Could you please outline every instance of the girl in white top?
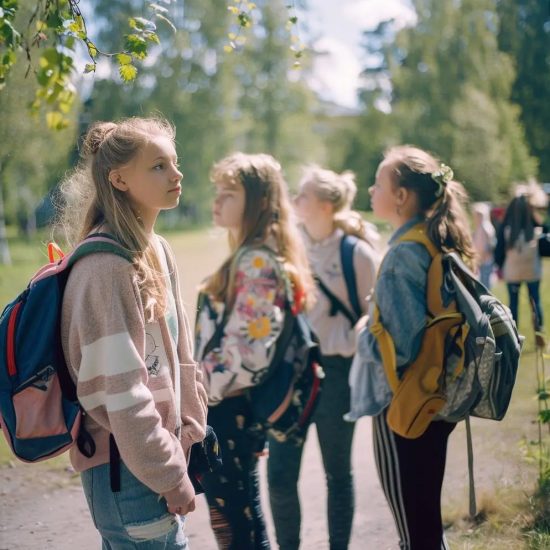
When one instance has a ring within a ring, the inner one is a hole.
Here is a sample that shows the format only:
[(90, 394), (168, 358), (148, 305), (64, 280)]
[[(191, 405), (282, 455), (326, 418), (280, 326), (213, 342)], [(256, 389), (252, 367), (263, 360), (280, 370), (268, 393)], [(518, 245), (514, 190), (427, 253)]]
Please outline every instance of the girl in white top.
[[(354, 511), (354, 496), (351, 457), (354, 423), (344, 421), (343, 416), (350, 407), (349, 373), (356, 346), (356, 333), (366, 322), (367, 303), (366, 298), (372, 291), (377, 269), (377, 255), (369, 239), (376, 238), (378, 233), (364, 222), (360, 214), (350, 209), (357, 191), (353, 173), (349, 172), (341, 174), (315, 167), (306, 170), (301, 182), (296, 204), (310, 265), (317, 281), (316, 301), (307, 316), (320, 342), (323, 366), (326, 376), (324, 386), (314, 418), (327, 479), (328, 499), (327, 505), (330, 548), (344, 549), (348, 547)], [(300, 542), (300, 508), (297, 486), (303, 447), (270, 439), (268, 471), (271, 505), (279, 547), (283, 549), (298, 549)], [(346, 267), (356, 282), (355, 288), (348, 288), (341, 253), (341, 246), (352, 246), (351, 261)]]

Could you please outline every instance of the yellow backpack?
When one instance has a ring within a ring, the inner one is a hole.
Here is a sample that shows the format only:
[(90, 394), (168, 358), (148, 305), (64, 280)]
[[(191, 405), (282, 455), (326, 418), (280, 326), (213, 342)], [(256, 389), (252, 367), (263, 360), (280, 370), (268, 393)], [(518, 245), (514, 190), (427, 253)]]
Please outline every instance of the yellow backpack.
[(469, 327), (463, 316), (458, 310), (454, 299), (447, 307), (443, 303), (441, 290), (443, 285), (443, 269), (442, 254), (427, 236), (425, 224), (419, 224), (408, 231), (398, 241), (412, 241), (424, 245), (432, 258), (427, 277), (427, 311), (426, 327), (418, 356), (407, 368), (400, 381), (397, 375), (396, 354), (393, 339), (381, 322), (379, 308), (375, 305), (372, 324), (370, 330), (376, 338), (388, 381), (393, 393), (393, 397), (387, 413), (387, 422), (392, 430), (403, 437), (413, 439), (422, 435), (430, 423), (446, 404), (446, 396), (442, 386), (446, 359), (446, 351), (451, 342), (463, 352), (455, 355), (457, 359), (453, 366), (453, 376), (458, 377), (464, 368), (464, 343), (468, 334)]
[[(475, 491), (473, 473), (473, 450), (469, 418), (473, 416), (500, 421), (504, 416), (510, 402), (518, 368), (524, 337), (519, 334), (509, 309), (486, 289), (464, 263), (456, 252), (441, 253), (428, 237), (426, 224), (418, 224), (398, 239), (420, 243), (427, 249), (432, 259), (427, 274), (426, 296), (427, 310), (426, 326), (418, 356), (407, 368), (401, 380), (397, 375), (396, 354), (393, 339), (384, 326), (376, 304), (370, 329), (376, 338), (387, 378), (393, 394), (387, 415), (388, 426), (401, 437), (413, 439), (421, 436), (434, 418), (455, 422), (465, 419), (467, 442), (470, 495), (470, 517), (476, 514)], [(447, 306), (443, 302), (443, 289), (447, 298), (451, 298)]]

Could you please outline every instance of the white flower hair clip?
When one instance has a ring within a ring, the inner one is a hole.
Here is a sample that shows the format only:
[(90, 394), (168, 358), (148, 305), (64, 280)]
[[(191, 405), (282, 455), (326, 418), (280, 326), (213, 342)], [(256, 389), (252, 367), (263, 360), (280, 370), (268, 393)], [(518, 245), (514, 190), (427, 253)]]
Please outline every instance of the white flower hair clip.
[(453, 179), (454, 175), (453, 170), (448, 166), (444, 164), (440, 164), (439, 170), (431, 174), (431, 178), (438, 184), (438, 188), (435, 194), (437, 198), (440, 197), (448, 183)]

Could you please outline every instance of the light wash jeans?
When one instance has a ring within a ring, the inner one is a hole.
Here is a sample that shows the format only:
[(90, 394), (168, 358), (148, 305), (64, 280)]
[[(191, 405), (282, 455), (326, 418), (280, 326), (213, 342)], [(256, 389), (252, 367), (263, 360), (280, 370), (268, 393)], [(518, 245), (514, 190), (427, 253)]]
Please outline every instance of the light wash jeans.
[(493, 272), (494, 266), (493, 261), (489, 261), (484, 263), (479, 266), (479, 280), (487, 289), (491, 290), (491, 276)]
[(102, 536), (102, 550), (189, 550), (188, 541), (184, 531), (185, 517), (170, 514), (167, 510), (166, 501), (143, 484), (131, 473), (121, 461), (120, 465), (121, 491), (112, 493), (110, 486), (109, 464), (93, 467), (81, 473), (82, 484), (94, 524)]

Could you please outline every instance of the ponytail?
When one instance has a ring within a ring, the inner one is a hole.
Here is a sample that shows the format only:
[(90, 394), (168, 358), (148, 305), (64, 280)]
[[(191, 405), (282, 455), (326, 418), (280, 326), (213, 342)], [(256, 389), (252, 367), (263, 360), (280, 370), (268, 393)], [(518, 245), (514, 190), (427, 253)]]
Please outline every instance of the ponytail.
[(437, 248), (444, 252), (457, 251), (469, 265), (473, 265), (475, 254), (464, 205), (468, 201), (468, 196), (463, 186), (455, 180), (452, 170), (447, 166), (441, 163), (432, 155), (416, 147), (407, 145), (391, 148), (385, 154), (385, 159), (392, 167), (393, 180), (396, 185), (413, 191), (417, 195), (419, 211), (427, 217), (428, 235)]
[(455, 181), (450, 181), (445, 186), (441, 197), (436, 203), (427, 218), (428, 230), (428, 235), (437, 248), (445, 252), (452, 251), (458, 252), (468, 264), (472, 265), (476, 255), (472, 242), (464, 206), (468, 197), (462, 185)]

